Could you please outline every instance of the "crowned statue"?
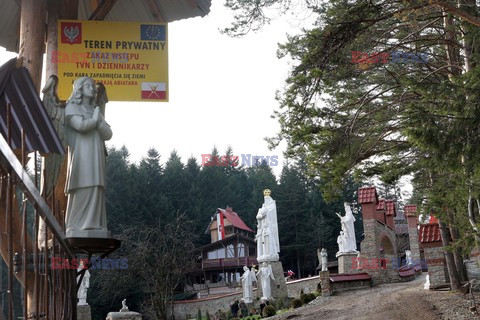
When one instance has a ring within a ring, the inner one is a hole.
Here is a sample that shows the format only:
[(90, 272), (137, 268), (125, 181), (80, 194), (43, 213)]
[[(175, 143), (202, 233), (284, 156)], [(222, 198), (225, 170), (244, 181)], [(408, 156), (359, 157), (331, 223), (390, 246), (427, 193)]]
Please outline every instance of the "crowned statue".
[(355, 236), (354, 223), (356, 220), (353, 214), (349, 204), (345, 202), (344, 204), (345, 212), (346, 212), (345, 216), (342, 216), (338, 213), (335, 214), (340, 218), (342, 230), (337, 240), (339, 246), (339, 250), (336, 255), (337, 257), (342, 253), (357, 253), (356, 238)]
[(259, 209), (256, 217), (257, 221), (257, 232), (255, 239), (257, 242), (257, 261), (261, 262), (266, 261), (278, 261), (280, 249), (278, 231), (277, 216), (276, 203), (271, 197), (271, 190), (265, 188), (264, 193), (264, 202), (261, 208)]

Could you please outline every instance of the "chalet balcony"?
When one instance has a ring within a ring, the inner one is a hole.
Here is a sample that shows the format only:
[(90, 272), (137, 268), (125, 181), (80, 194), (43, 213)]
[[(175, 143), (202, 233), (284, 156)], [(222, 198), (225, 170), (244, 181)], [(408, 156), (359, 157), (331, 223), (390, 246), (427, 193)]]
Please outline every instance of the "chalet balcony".
[(243, 268), (244, 265), (250, 267), (253, 265), (258, 265), (257, 259), (254, 257), (241, 257), (237, 258), (230, 258), (210, 259), (206, 259), (202, 261), (202, 269), (205, 270), (216, 269), (216, 270), (220, 269), (233, 268)]

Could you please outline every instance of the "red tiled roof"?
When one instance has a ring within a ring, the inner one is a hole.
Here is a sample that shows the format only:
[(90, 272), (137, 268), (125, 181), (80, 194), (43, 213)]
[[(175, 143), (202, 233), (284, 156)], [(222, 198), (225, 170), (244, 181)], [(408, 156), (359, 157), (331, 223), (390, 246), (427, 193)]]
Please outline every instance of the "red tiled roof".
[(438, 223), (434, 223), (436, 224), (422, 224), (420, 225), (419, 236), (419, 242), (424, 243), (442, 241)]
[(393, 215), (395, 217), (397, 215), (396, 210), (396, 206), (394, 200), (386, 200), (386, 214), (389, 215)]
[(229, 220), (232, 224), (234, 226), (240, 229), (252, 232), (254, 232), (253, 230), (248, 227), (238, 215), (237, 213), (232, 211), (228, 209), (224, 209), (218, 208), (219, 212), (220, 211), (224, 214), (225, 218)]
[(432, 224), (438, 223), (438, 220), (435, 216), (431, 215), (429, 219), (429, 223)]
[(417, 209), (416, 205), (406, 205), (404, 208), (404, 214), (407, 216), (416, 216), (416, 213)]
[(373, 186), (369, 187), (365, 187), (359, 188), (358, 193), (358, 200), (360, 204), (374, 203), (377, 204), (378, 202), (378, 196), (376, 190), (377, 189)]
[(379, 199), (376, 208), (377, 211), (385, 210), (385, 199)]

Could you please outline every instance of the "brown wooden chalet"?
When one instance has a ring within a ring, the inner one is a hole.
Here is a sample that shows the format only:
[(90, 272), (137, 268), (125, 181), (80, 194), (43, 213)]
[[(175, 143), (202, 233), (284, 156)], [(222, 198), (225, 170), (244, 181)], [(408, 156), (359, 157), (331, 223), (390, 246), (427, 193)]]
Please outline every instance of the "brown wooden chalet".
[(258, 265), (256, 258), (256, 244), (254, 240), (254, 231), (245, 224), (238, 214), (228, 207), (226, 209), (218, 208), (205, 232), (211, 234), (211, 243), (198, 248), (200, 260), (195, 271), (191, 274), (189, 283), (198, 289), (202, 289), (202, 285), (206, 285), (211, 287), (224, 286), (235, 286), (240, 280), (240, 276), (243, 272), (243, 266), (249, 266)]

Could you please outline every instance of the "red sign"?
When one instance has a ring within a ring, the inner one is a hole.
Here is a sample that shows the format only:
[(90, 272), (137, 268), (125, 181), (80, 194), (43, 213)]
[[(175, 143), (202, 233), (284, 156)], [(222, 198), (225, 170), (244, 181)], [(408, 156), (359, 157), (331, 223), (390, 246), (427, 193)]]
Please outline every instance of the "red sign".
[(81, 44), (82, 42), (82, 28), (81, 23), (73, 22), (61, 22), (61, 43), (74, 44)]

